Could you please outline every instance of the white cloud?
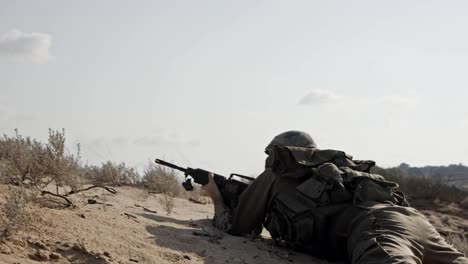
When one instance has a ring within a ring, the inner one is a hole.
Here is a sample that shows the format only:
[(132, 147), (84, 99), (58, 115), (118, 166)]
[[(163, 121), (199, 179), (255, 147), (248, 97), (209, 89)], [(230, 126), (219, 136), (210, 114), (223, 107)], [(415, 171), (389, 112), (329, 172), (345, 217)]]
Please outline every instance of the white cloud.
[(299, 105), (315, 105), (337, 103), (346, 103), (362, 105), (386, 104), (389, 105), (397, 105), (401, 106), (406, 105), (410, 105), (414, 104), (418, 102), (414, 97), (402, 96), (403, 95), (380, 96), (363, 97), (359, 96), (349, 96), (341, 95), (334, 93), (330, 91), (322, 90), (312, 90), (307, 94), (299, 100)]
[(311, 91), (299, 100), (299, 105), (311, 105), (324, 104), (336, 102), (340, 97), (332, 92), (330, 91), (316, 89)]
[(42, 63), (46, 62), (51, 58), (50, 49), (52, 43), (52, 39), (51, 35), (43, 33), (25, 33), (15, 29), (13, 29), (0, 36), (0, 58), (1, 58), (38, 63)]

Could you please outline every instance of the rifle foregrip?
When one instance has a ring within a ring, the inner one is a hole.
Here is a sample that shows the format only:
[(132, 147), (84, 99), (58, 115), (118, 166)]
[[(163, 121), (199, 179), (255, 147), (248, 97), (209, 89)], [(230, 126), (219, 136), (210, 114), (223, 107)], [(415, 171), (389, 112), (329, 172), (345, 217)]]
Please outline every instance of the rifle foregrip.
[[(207, 171), (202, 169), (189, 169), (187, 172), (187, 174), (191, 176), (193, 178), (194, 182), (203, 186), (209, 183), (209, 178), (208, 176), (210, 172)], [(226, 180), (226, 178), (217, 174), (213, 174), (213, 177), (215, 181), (215, 183), (219, 186), (220, 183), (225, 182), (222, 180)]]
[[(217, 174), (213, 174), (213, 178), (222, 195), (224, 203), (232, 210), (236, 208), (239, 201), (239, 195), (249, 186), (246, 183), (232, 179), (227, 179), (222, 176)], [(210, 172), (202, 169), (188, 169), (187, 174), (193, 178), (195, 183), (202, 185), (202, 186), (208, 184), (209, 180), (208, 176)]]

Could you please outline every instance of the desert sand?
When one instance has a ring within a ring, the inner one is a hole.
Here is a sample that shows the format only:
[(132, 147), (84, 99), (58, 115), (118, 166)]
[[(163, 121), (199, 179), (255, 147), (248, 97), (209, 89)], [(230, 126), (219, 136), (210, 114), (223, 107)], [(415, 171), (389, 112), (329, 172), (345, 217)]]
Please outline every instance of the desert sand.
[[(34, 217), (27, 231), (21, 232), (10, 241), (0, 244), (0, 263), (87, 263), (91, 264), (112, 263), (265, 263), (273, 264), (280, 263), (328, 263), (313, 257), (274, 246), (265, 231), (262, 235), (262, 239), (253, 240), (249, 238), (231, 236), (215, 230), (211, 225), (213, 210), (212, 205), (194, 203), (184, 198), (174, 198), (174, 207), (171, 214), (167, 214), (164, 208), (161, 194), (149, 194), (144, 190), (132, 187), (117, 187), (117, 194), (111, 194), (99, 188), (71, 196), (77, 208), (61, 208), (42, 201), (34, 204), (31, 212)], [(466, 214), (463, 210), (447, 218), (447, 212), (435, 212), (428, 210), (422, 210), (437, 227), (445, 232), (466, 232), (468, 228)], [(7, 187), (0, 185), (0, 203), (3, 202)], [(93, 199), (104, 204), (88, 204), (88, 199)]]

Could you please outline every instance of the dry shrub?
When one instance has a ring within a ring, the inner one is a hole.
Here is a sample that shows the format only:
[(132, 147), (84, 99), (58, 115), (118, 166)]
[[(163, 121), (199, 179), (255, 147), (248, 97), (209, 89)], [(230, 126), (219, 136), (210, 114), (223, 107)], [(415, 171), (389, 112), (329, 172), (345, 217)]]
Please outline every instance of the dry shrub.
[(49, 129), (49, 135), (48, 142), (45, 146), (46, 153), (42, 162), (46, 169), (46, 174), (55, 181), (56, 186), (68, 186), (74, 191), (76, 191), (82, 187), (81, 177), (79, 173), (80, 163), (79, 165), (80, 155), (80, 145), (77, 146), (77, 151), (75, 155), (66, 153), (65, 146), (65, 131), (60, 132)]
[(28, 215), (26, 211), (26, 208), (28, 201), (27, 195), (23, 187), (19, 187), (15, 188), (10, 188), (9, 193), (6, 198), (6, 203), (2, 207), (0, 213), (0, 240), (8, 239), (13, 235), (25, 227), (28, 221)]
[(468, 241), (467, 237), (461, 234), (450, 233), (446, 238), (447, 242), (452, 245), (457, 249), (465, 254), (466, 257), (468, 253)]
[(461, 202), (460, 204), (462, 208), (467, 209), (468, 209), (468, 196), (466, 196)]
[(151, 163), (150, 162), (148, 166), (145, 170), (143, 176), (143, 186), (153, 192), (166, 194), (172, 197), (179, 196), (182, 191), (181, 182), (178, 177), (176, 172), (172, 169), (166, 167)]
[(48, 143), (44, 144), (36, 140), (29, 137), (23, 137), (16, 129), (14, 137), (10, 137), (6, 135), (0, 140), (0, 159), (2, 160), (0, 177), (1, 175), (1, 181), (19, 186), (26, 186), (41, 189), (53, 182), (58, 186), (66, 185), (76, 190), (80, 186), (79, 175), (79, 169), (80, 149), (78, 144), (78, 149), (75, 155), (66, 152), (65, 143), (65, 130), (57, 131), (49, 129)]
[(376, 167), (372, 169), (372, 173), (376, 173), (384, 176), (387, 180), (399, 183), (399, 189), (407, 195), (409, 200), (428, 200), (432, 201), (436, 199), (447, 202), (460, 204), (463, 199), (468, 196), (468, 192), (459, 188), (445, 184), (446, 180), (444, 177), (428, 177), (407, 175), (397, 168), (384, 169), (382, 168)]
[(162, 205), (167, 215), (170, 215), (174, 207), (174, 197), (173, 197), (168, 194), (164, 193), (163, 195), (159, 197), (159, 201)]
[(0, 146), (1, 152), (0, 156), (4, 162), (4, 166), (2, 166), (2, 181), (16, 185), (29, 184), (35, 186), (41, 184), (46, 172), (46, 170), (41, 162), (45, 155), (45, 148), (41, 143), (34, 139), (27, 137), (26, 138), (19, 134), (18, 130), (15, 130), (15, 136), (11, 137), (5, 135), (0, 142), (1, 148)]
[(124, 185), (130, 185), (137, 184), (140, 177), (137, 171), (132, 167), (127, 166), (124, 162), (118, 164), (111, 161), (106, 162), (101, 164), (101, 166), (87, 166), (83, 169), (83, 173), (86, 178), (96, 183), (115, 185), (119, 186)]

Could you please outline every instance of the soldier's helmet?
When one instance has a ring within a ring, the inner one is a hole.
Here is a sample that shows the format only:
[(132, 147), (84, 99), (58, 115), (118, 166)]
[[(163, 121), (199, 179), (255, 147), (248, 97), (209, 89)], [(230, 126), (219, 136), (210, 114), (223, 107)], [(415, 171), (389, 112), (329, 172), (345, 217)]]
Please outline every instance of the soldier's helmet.
[(284, 146), (305, 147), (312, 148), (316, 148), (317, 146), (315, 142), (309, 134), (305, 132), (299, 131), (293, 131), (295, 130), (291, 131), (284, 132), (280, 134), (273, 138), (273, 139), (265, 149), (265, 153), (268, 154), (272, 149), (274, 145)]

